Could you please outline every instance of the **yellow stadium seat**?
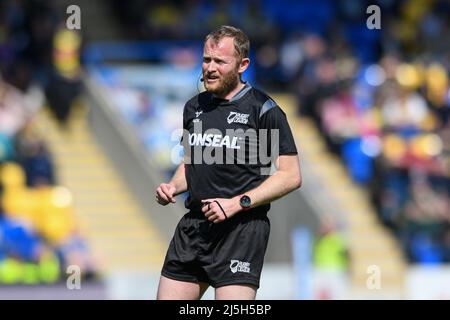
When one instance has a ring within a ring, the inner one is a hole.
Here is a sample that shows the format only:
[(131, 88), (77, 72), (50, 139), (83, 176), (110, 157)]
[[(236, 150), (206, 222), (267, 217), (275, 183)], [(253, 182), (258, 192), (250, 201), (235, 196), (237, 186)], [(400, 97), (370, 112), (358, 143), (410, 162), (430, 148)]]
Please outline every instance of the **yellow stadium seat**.
[(26, 177), (25, 173), (21, 166), (15, 163), (11, 162), (5, 162), (0, 168), (0, 181), (4, 188), (25, 187)]
[(75, 229), (75, 220), (72, 205), (72, 197), (70, 193), (66, 188), (58, 186), (55, 187), (49, 186), (40, 187), (35, 190), (35, 195), (38, 200), (37, 203), (35, 216), (37, 217), (35, 225), (39, 233), (52, 244), (59, 245), (66, 241)]
[(6, 162), (0, 168), (0, 180), (4, 188), (3, 198), (1, 199), (3, 208), (7, 215), (11, 217), (30, 219), (33, 213), (34, 205), (33, 199), (29, 189), (26, 187), (26, 176), (24, 171), (20, 165), (12, 162)]

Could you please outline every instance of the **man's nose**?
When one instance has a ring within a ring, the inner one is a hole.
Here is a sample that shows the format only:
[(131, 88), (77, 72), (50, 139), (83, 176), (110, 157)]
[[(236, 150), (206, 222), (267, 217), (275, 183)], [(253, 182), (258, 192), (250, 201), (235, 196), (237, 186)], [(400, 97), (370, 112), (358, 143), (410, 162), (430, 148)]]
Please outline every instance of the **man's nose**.
[(206, 67), (206, 72), (207, 70), (210, 74), (211, 73), (217, 70), (217, 64), (216, 66), (215, 62), (212, 61), (208, 63)]

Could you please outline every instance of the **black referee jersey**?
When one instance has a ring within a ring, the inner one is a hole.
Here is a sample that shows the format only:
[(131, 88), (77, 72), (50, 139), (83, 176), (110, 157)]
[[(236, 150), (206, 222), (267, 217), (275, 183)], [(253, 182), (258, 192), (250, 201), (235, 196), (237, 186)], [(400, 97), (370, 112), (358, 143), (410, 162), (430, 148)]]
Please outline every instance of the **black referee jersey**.
[[(269, 175), (270, 168), (276, 155), (286, 155), (297, 154), (295, 143), (285, 114), (279, 106), (268, 95), (246, 83), (244, 87), (230, 100), (221, 99), (206, 91), (195, 96), (186, 103), (183, 114), (183, 134), (182, 141), (185, 158), (185, 169), (189, 195), (185, 202), (186, 208), (193, 210), (198, 209), (201, 205), (201, 200), (211, 198), (230, 198), (242, 194), (260, 185)], [(259, 208), (268, 211), (271, 205), (266, 205)]]

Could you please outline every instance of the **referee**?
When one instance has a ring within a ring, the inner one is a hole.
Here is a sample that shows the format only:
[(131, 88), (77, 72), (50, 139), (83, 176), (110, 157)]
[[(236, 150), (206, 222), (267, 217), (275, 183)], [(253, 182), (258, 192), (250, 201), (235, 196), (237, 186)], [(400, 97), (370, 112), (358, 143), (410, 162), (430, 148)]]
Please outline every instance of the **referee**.
[[(175, 195), (188, 191), (189, 195), (185, 203), (188, 210), (178, 224), (166, 255), (160, 278), (157, 299), (200, 299), (210, 285), (215, 287), (215, 299), (255, 299), (258, 287), (271, 226), (267, 217), (271, 202), (285, 195), (301, 186), (301, 175), (296, 146), (284, 112), (269, 96), (241, 80), (241, 76), (249, 65), (249, 39), (241, 30), (230, 26), (223, 26), (208, 35), (205, 40), (203, 56), (202, 77), (206, 91), (195, 96), (186, 103), (183, 114), (183, 136), (184, 160), (169, 183), (162, 183), (156, 190), (156, 201), (163, 206), (175, 202)], [(266, 154), (272, 161), (266, 161)]]

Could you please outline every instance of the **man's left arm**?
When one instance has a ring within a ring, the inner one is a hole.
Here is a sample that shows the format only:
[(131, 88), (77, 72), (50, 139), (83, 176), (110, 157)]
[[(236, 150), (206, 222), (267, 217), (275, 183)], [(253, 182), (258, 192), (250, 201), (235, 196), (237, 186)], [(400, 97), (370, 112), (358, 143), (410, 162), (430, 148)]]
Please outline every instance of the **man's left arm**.
[[(245, 193), (251, 200), (251, 208), (259, 206), (273, 201), (280, 198), (296, 189), (300, 188), (302, 182), (301, 171), (297, 153), (291, 155), (280, 155), (276, 160), (277, 171), (257, 187)], [(205, 203), (209, 202), (210, 206), (204, 206), (203, 211), (208, 219), (215, 223), (220, 222), (237, 214), (245, 214), (240, 204), (240, 199), (241, 195), (228, 199), (221, 198), (215, 199), (208, 199), (201, 201)], [(222, 208), (219, 207), (215, 200), (219, 202)], [(222, 209), (225, 213), (226, 217), (222, 214)]]
[[(301, 187), (302, 179), (298, 156), (297, 154), (293, 155), (280, 155), (277, 160), (277, 171), (266, 179), (261, 185), (245, 193), (250, 197), (252, 203), (252, 207), (256, 207), (276, 200)], [(238, 204), (240, 208), (239, 202), (240, 197), (237, 197)]]

